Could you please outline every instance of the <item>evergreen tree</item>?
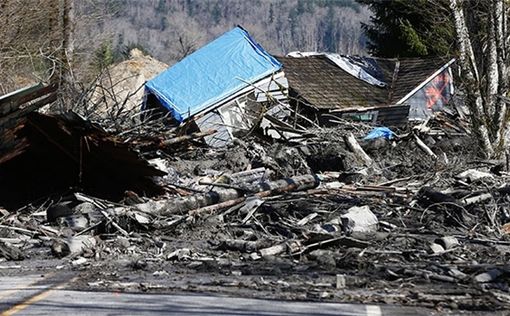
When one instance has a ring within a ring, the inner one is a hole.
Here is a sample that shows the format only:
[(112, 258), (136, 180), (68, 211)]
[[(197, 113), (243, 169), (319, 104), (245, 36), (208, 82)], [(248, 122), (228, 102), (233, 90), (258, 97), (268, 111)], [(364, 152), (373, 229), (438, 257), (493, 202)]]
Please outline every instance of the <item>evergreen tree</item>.
[(337, 50), (336, 26), (334, 22), (334, 9), (331, 5), (328, 9), (328, 12), (326, 18), (326, 26), (324, 34), (324, 38), (323, 40), (326, 51), (331, 52), (336, 52)]
[(364, 24), (363, 28), (368, 39), (368, 48), (373, 55), (384, 57), (408, 57), (439, 56), (449, 54), (453, 49), (452, 45), (455, 34), (447, 0), (395, 0), (391, 1), (381, 0), (356, 0), (362, 4), (368, 5), (373, 14), (371, 18), (371, 24)]
[(222, 11), (218, 3), (216, 3), (213, 8), (211, 12), (212, 18), (215, 24), (219, 24), (222, 18)]
[(112, 42), (111, 40), (107, 40), (102, 43), (99, 48), (95, 50), (94, 59), (92, 66), (94, 67), (96, 71), (100, 71), (104, 69), (114, 63), (114, 51), (112, 47)]
[(274, 19), (274, 12), (273, 5), (271, 2), (269, 9), (269, 23), (273, 23)]

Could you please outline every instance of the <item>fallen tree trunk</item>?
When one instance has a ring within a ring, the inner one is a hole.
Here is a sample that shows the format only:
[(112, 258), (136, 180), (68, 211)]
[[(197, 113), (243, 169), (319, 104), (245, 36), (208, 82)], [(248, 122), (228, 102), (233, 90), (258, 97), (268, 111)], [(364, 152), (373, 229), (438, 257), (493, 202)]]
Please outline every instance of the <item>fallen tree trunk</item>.
[(205, 130), (207, 131), (194, 133), (193, 134), (176, 137), (163, 141), (160, 145), (160, 147), (166, 147), (183, 142), (192, 140), (196, 140), (213, 134), (216, 133), (216, 130)]
[(420, 139), (417, 135), (414, 135), (414, 137), (418, 146), (426, 153), (430, 156), (434, 158), (435, 159), (437, 159), (437, 155)]
[(350, 134), (344, 137), (346, 143), (349, 148), (356, 156), (359, 159), (367, 166), (371, 166), (373, 164), (373, 160), (371, 158), (363, 149), (359, 144), (356, 139), (352, 133), (350, 133)]
[[(295, 183), (288, 184), (287, 186), (279, 186), (273, 189), (259, 192), (253, 195), (254, 197), (262, 198), (271, 196), (287, 192), (294, 191), (298, 191), (310, 189), (315, 188), (319, 183), (315, 185), (310, 182), (308, 184), (314, 186), (310, 187), (306, 186), (306, 188), (302, 182), (301, 186)], [(241, 197), (239, 198), (208, 206), (192, 210), (189, 213), (189, 215), (197, 215), (205, 213), (210, 213), (231, 207), (243, 202), (246, 200), (246, 197)], [(284, 181), (283, 179), (279, 181)]]
[[(230, 206), (244, 201), (245, 192), (241, 190), (217, 188), (209, 192), (202, 194), (196, 194), (189, 196), (170, 199), (160, 201), (156, 201), (135, 205), (134, 208), (145, 213), (163, 215), (176, 214), (181, 214), (193, 210), (198, 210), (210, 206), (207, 210), (217, 209), (216, 205), (219, 204)], [(273, 181), (265, 182), (247, 187), (252, 192), (258, 192), (257, 196), (262, 197), (290, 191), (298, 191), (316, 188), (320, 183), (320, 178), (316, 175), (305, 175)]]

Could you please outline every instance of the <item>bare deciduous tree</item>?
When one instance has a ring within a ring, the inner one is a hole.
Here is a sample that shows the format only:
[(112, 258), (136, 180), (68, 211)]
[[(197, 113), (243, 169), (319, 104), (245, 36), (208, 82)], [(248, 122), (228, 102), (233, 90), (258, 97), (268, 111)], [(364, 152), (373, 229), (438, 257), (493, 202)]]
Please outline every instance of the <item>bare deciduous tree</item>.
[(475, 133), (479, 140), (482, 149), (487, 157), (497, 157), (504, 151), (507, 142), (508, 124), (507, 96), (508, 92), (508, 46), (509, 33), (507, 19), (508, 3), (503, 0), (482, 0), (474, 1), (450, 0), (450, 6), (454, 19), (459, 51), (459, 58), (464, 88), (466, 95), (466, 102), (472, 114), (472, 121)]
[(3, 0), (0, 5), (0, 20), (2, 24), (0, 28), (0, 74), (2, 78), (3, 90), (9, 90), (38, 81), (49, 81), (61, 79), (63, 74), (69, 71), (70, 56), (72, 56), (73, 0), (35, 0), (27, 2), (7, 0)]

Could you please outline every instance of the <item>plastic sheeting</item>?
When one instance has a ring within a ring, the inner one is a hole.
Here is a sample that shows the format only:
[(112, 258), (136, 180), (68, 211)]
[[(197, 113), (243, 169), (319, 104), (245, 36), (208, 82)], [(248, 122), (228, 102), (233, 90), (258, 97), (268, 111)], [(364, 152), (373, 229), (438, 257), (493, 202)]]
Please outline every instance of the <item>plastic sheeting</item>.
[(364, 140), (370, 140), (379, 138), (383, 138), (391, 140), (394, 136), (394, 132), (389, 129), (390, 128), (384, 127), (376, 127), (378, 128), (374, 128), (368, 135), (364, 137)]
[(449, 69), (445, 69), (408, 99), (404, 102), (410, 105), (409, 119), (414, 120), (423, 120), (430, 116), (435, 112), (443, 110), (449, 102), (454, 92), (453, 79)]
[(151, 80), (146, 83), (146, 93), (155, 95), (162, 105), (169, 110), (177, 121), (181, 121), (210, 107), (230, 96), (247, 87), (251, 84), (280, 70), (283, 65), (268, 53), (241, 27), (236, 27), (192, 54)]

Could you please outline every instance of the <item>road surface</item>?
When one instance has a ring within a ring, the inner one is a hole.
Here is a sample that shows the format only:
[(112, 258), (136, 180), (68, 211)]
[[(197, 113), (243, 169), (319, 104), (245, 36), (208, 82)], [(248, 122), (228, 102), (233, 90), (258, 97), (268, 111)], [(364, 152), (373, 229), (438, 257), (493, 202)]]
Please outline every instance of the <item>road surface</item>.
[(279, 315), (283, 316), (296, 315), (316, 315), (320, 316), (341, 315), (359, 315), (368, 316), (391, 315), (427, 315), (432, 312), (422, 309), (387, 306), (282, 301), (238, 298), (208, 295), (193, 295), (126, 293), (82, 291), (66, 289), (76, 276), (69, 273), (34, 275), (0, 277), (0, 316), (17, 315), (123, 315), (178, 315), (195, 316), (216, 315), (221, 316), (248, 315)]

